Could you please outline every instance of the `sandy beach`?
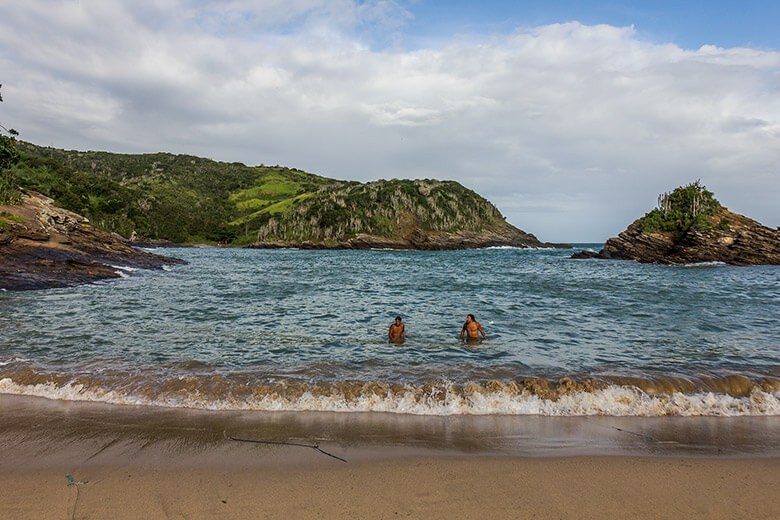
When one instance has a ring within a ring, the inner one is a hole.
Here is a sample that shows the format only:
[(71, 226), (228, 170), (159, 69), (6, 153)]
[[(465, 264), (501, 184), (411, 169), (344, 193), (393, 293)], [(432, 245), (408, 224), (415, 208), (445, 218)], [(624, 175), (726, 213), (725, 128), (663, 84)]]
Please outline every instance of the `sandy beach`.
[[(0, 395), (0, 462), (0, 518), (118, 518), (540, 518), (630, 518), (775, 519), (780, 517), (780, 442), (780, 418), (665, 418), (413, 417), (384, 414), (271, 414), (199, 411), (112, 406)], [(307, 447), (232, 441), (229, 437), (319, 446), (323, 453)]]
[(0, 509), (3, 518), (70, 518), (75, 504), (75, 518), (189, 518), (524, 518), (555, 519), (566, 518), (628, 518), (777, 519), (780, 512), (777, 490), (780, 483), (779, 460), (652, 459), (637, 457), (577, 457), (563, 458), (467, 457), (445, 455), (407, 457), (325, 467), (321, 465), (292, 468), (251, 468), (222, 464), (177, 469), (167, 464), (134, 465), (126, 463), (85, 468), (73, 473), (87, 483), (76, 488), (67, 485), (66, 468), (20, 469), (3, 473), (0, 479), (5, 498)]

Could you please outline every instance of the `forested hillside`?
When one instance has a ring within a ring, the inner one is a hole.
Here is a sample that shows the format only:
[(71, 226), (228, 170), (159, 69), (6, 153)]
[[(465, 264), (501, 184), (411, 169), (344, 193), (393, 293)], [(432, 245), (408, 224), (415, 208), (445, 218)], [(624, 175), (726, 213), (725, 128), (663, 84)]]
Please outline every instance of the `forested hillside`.
[(249, 167), (241, 163), (225, 163), (193, 156), (164, 153), (144, 154), (120, 154), (104, 152), (65, 151), (18, 142), (21, 159), (11, 170), (12, 177), (22, 188), (35, 190), (53, 198), (62, 207), (86, 216), (95, 226), (129, 237), (169, 240), (180, 243), (248, 242), (255, 238), (246, 236), (252, 230), (231, 223), (291, 197), (312, 192), (335, 181), (293, 169), (276, 166)]
[(241, 163), (227, 163), (186, 155), (163, 153), (145, 154), (69, 151), (18, 142), (19, 160), (4, 171), (4, 178), (12, 185), (39, 192), (54, 199), (60, 206), (87, 217), (94, 226), (139, 240), (167, 240), (178, 243), (215, 243), (245, 245), (259, 241), (304, 241), (327, 244), (343, 241), (359, 235), (368, 235), (392, 239), (406, 239), (415, 233), (500, 232), (509, 226), (496, 208), (483, 197), (453, 181), (419, 180), (383, 180), (366, 183), (339, 181), (280, 166), (247, 166)]

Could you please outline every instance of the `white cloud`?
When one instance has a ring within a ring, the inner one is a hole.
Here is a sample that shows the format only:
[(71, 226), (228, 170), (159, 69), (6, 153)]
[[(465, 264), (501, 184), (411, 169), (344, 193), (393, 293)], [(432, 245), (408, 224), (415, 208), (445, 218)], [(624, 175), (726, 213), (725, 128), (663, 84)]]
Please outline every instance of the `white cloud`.
[(706, 46), (690, 52), (671, 44), (655, 45), (639, 42), (632, 28), (559, 24), (488, 37), (478, 43), (454, 41), (442, 47), (407, 51), (375, 50), (359, 36), (365, 26), (395, 37), (411, 15), (400, 3), (301, 0), (293, 2), (193, 2), (170, 0), (149, 6), (132, 2), (0, 2), (0, 64), (5, 102), (0, 107), (0, 123), (17, 128), (25, 138), (41, 144), (80, 149), (94, 148), (131, 152), (172, 151), (252, 164), (284, 164), (329, 176), (361, 180), (398, 177), (431, 177), (457, 179), (495, 202), (514, 224), (547, 240), (603, 239), (622, 230), (630, 221), (651, 208), (658, 193), (699, 178), (727, 205), (772, 226), (779, 225), (780, 174), (780, 52)]

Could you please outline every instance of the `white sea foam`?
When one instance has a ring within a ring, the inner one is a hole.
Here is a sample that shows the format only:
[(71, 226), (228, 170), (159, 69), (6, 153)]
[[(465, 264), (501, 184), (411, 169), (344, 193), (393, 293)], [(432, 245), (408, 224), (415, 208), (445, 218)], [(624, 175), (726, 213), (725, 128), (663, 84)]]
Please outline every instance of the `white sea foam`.
[(133, 272), (137, 271), (139, 269), (137, 268), (132, 267), (128, 266), (125, 266), (111, 265), (112, 268), (120, 271)]
[(132, 267), (126, 266), (110, 265), (120, 277), (124, 278), (128, 278), (130, 273), (137, 271), (139, 269)]
[(0, 366), (3, 366), (11, 364), (22, 363), (26, 363), (32, 361), (29, 359), (17, 357), (16, 358), (10, 359), (9, 359), (5, 361), (0, 360)]
[(502, 246), (491, 246), (478, 249), (483, 250), (521, 250), (544, 251), (551, 251), (557, 249), (550, 247), (525, 247), (511, 246), (506, 245)]
[(707, 262), (702, 262), (681, 264), (676, 267), (687, 268), (710, 267), (725, 266), (729, 264), (719, 261), (709, 261)]
[(384, 395), (370, 393), (349, 398), (340, 394), (328, 395), (316, 395), (308, 391), (291, 398), (277, 393), (239, 399), (231, 396), (219, 398), (206, 398), (197, 391), (179, 392), (149, 397), (98, 387), (87, 388), (80, 384), (57, 385), (51, 382), (28, 385), (17, 384), (8, 377), (0, 380), (0, 393), (35, 396), (58, 400), (87, 401), (126, 405), (140, 405), (217, 410), (371, 412), (383, 412), (435, 416), (500, 414), (507, 415), (580, 416), (600, 415), (619, 416), (743, 416), (780, 415), (780, 391), (771, 393), (756, 389), (747, 397), (708, 393), (659, 395), (649, 395), (633, 387), (615, 386), (591, 392), (579, 392), (561, 396), (556, 400), (550, 400), (528, 393), (513, 395), (502, 392), (475, 392), (467, 394), (448, 391), (443, 395), (421, 395), (409, 386), (408, 391)]

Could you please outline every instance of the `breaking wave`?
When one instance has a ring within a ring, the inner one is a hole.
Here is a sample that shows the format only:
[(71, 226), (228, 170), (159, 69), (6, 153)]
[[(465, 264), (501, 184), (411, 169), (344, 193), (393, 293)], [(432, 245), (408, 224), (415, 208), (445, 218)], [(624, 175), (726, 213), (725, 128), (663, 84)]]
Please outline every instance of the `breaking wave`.
[(737, 375), (699, 380), (666, 378), (608, 377), (575, 379), (566, 376), (555, 382), (544, 378), (530, 378), (507, 382), (495, 381), (455, 383), (444, 381), (415, 384), (352, 381), (320, 384), (308, 384), (293, 380), (274, 380), (256, 381), (247, 376), (204, 375), (168, 376), (118, 372), (95, 375), (64, 376), (33, 370), (3, 370), (0, 374), (0, 393), (34, 396), (60, 400), (89, 401), (123, 405), (138, 405), (217, 410), (373, 412), (444, 416), (500, 414), (509, 415), (582, 416), (599, 415), (622, 416), (731, 416), (780, 415), (780, 379), (768, 376), (752, 377)]

